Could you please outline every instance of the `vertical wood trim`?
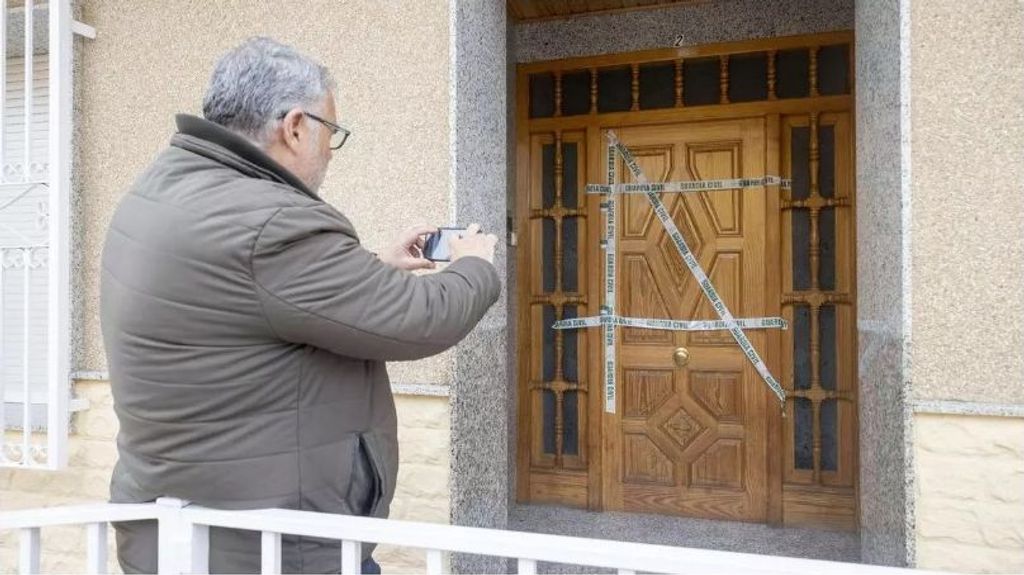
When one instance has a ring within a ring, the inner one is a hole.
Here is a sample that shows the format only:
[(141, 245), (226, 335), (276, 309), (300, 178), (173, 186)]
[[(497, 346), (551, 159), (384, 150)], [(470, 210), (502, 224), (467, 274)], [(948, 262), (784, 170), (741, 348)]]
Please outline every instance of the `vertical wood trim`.
[[(817, 59), (819, 47), (817, 46), (812, 46), (809, 50), (809, 75), (810, 97), (816, 97), (819, 95), (817, 78), (818, 64)], [(851, 46), (851, 52), (853, 47)]]
[(596, 114), (598, 110), (598, 96), (597, 69), (592, 67), (590, 70), (590, 114)]
[(532, 275), (529, 256), (531, 249), (529, 210), (530, 204), (530, 128), (528, 114), (529, 93), (528, 75), (521, 71), (516, 74), (516, 177), (515, 186), (517, 191), (514, 207), (516, 216), (513, 225), (518, 245), (516, 249), (517, 276), (516, 280), (517, 326), (516, 347), (519, 354), (517, 361), (517, 442), (516, 497), (519, 502), (529, 501), (530, 481), (530, 444), (533, 427), (531, 406), (532, 396), (529, 385), (531, 363), (533, 354), (532, 343), (533, 338), (529, 337), (530, 315), (529, 295), (532, 290)]
[(556, 71), (554, 74), (555, 87), (554, 92), (554, 117), (562, 117), (562, 71)]
[[(781, 383), (787, 392), (786, 415), (782, 423), (781, 438), (782, 483), (785, 484), (792, 476), (794, 461), (795, 402), (793, 395), (795, 367), (793, 361), (783, 361)], [(783, 293), (793, 292), (793, 210), (782, 210), (781, 219), (781, 262), (782, 266), (780, 300)], [(795, 172), (793, 164), (792, 149), (792, 136), (797, 118), (790, 116), (782, 116), (780, 130), (781, 177), (792, 179)], [(795, 334), (793, 328), (783, 332), (783, 353), (790, 357), (794, 350)], [(792, 326), (795, 321), (795, 306), (787, 303), (782, 306), (783, 316)], [(781, 189), (782, 206), (788, 206), (792, 202), (793, 194), (792, 189)]]
[(675, 107), (684, 107), (684, 78), (683, 73), (684, 59), (677, 59), (674, 66), (675, 70), (674, 80), (675, 96)]
[(634, 63), (631, 67), (632, 76), (631, 87), (632, 102), (631, 107), (631, 111), (639, 111), (640, 108), (639, 103), (639, 64)]
[[(563, 165), (562, 142), (562, 130), (556, 130), (554, 137), (554, 200), (552, 214), (555, 226), (554, 249), (554, 275), (555, 293), (561, 295), (563, 291), (562, 265), (563, 261), (562, 228), (562, 207)], [(561, 362), (555, 365), (555, 379), (560, 381), (562, 375)], [(562, 330), (555, 330), (556, 344), (559, 348), (562, 338)], [(562, 308), (559, 303), (556, 308)]]
[[(604, 478), (603, 467), (605, 460), (602, 447), (604, 432), (603, 395), (600, 391), (602, 368), (601, 356), (603, 349), (601, 342), (602, 330), (589, 328), (584, 336), (587, 342), (587, 380), (588, 392), (586, 396), (589, 413), (587, 435), (589, 444), (588, 493), (588, 508), (595, 511), (606, 508), (602, 483)], [(584, 254), (588, 270), (601, 270), (601, 259), (600, 241), (603, 231), (600, 208), (601, 197), (585, 195), (587, 217), (587, 242)], [(603, 153), (602, 134), (597, 122), (593, 121), (586, 127), (586, 168), (584, 172), (587, 182), (600, 180), (596, 175), (601, 174), (601, 161)], [(587, 298), (587, 315), (599, 315), (602, 280), (599, 273), (589, 273), (587, 277), (588, 294), (596, 294)]]
[(728, 93), (729, 89), (729, 55), (722, 55), (720, 58), (720, 76), (719, 80), (720, 88), (720, 104), (729, 104), (729, 97)]
[[(554, 136), (554, 204), (554, 254), (555, 296), (564, 296), (563, 280), (563, 254), (562, 229), (563, 220), (562, 209), (563, 165), (562, 134), (561, 130), (556, 130)], [(565, 387), (563, 368), (564, 344), (564, 332), (560, 330), (553, 330), (555, 339), (554, 370), (553, 382), (547, 382), (545, 387), (551, 389), (555, 399), (555, 466), (560, 469), (563, 463), (564, 435), (564, 397)], [(563, 319), (564, 306), (560, 298), (550, 304), (554, 307), (556, 321)], [(560, 103), (560, 74), (558, 97)], [(551, 329), (548, 325), (542, 329)]]
[(767, 54), (768, 63), (767, 78), (767, 92), (768, 100), (777, 100), (776, 87), (776, 72), (777, 50), (770, 50)]
[[(767, 482), (766, 507), (766, 522), (771, 525), (781, 525), (783, 521), (783, 455), (782, 418), (784, 412), (774, 409), (773, 402), (769, 401), (766, 418)], [(771, 270), (780, 270), (776, 273), (768, 273), (766, 279), (766, 316), (782, 316), (781, 299), (777, 296), (782, 293), (782, 277), (783, 263), (781, 234), (783, 227), (780, 195), (772, 192), (773, 188), (768, 188), (766, 195), (766, 224), (765, 242), (766, 248), (765, 261)], [(766, 156), (765, 163), (766, 173), (783, 174), (780, 131), (781, 127), (781, 116), (776, 114), (766, 116)], [(766, 360), (773, 373), (781, 373), (785, 362), (784, 335), (780, 330), (770, 330), (768, 334), (769, 344), (766, 351)]]
[[(845, 441), (841, 438), (839, 445), (840, 453), (847, 449), (850, 460), (850, 474), (849, 478), (854, 490), (854, 513), (858, 523), (860, 519), (859, 446), (859, 407), (860, 403), (859, 384), (859, 358), (857, 340), (856, 320), (858, 316), (856, 270), (857, 252), (857, 211), (855, 122), (856, 112), (855, 106), (845, 115), (844, 131), (836, 133), (836, 195), (840, 195), (842, 187), (847, 190), (846, 195), (849, 199), (849, 206), (846, 210), (849, 225), (848, 238), (848, 248), (845, 252), (847, 265), (842, 267), (848, 270), (848, 292), (851, 296), (850, 312), (852, 321), (847, 331), (850, 335), (851, 343), (849, 347), (854, 356), (848, 361), (850, 377), (848, 381), (853, 391), (854, 402), (851, 411), (851, 422), (849, 435)], [(848, 47), (849, 67), (849, 88), (851, 94), (855, 94), (855, 56), (854, 43)], [(841, 268), (837, 260), (837, 271)]]
[[(820, 154), (818, 133), (819, 125), (819, 114), (811, 113), (809, 119), (809, 170), (810, 174), (809, 207), (810, 224), (809, 251), (811, 282), (811, 292), (820, 293), (819, 274), (820, 269), (819, 208), (820, 193), (819, 186), (819, 176)], [(821, 305), (816, 301), (810, 306), (811, 318), (810, 348), (811, 362), (811, 391), (821, 390), (820, 367), (821, 352), (820, 345), (820, 321)], [(821, 445), (820, 410), (822, 399), (815, 394), (811, 398), (812, 420), (812, 453), (813, 459), (812, 470), (813, 484), (821, 484)], [(811, 48), (811, 66), (812, 78), (816, 67), (815, 48)], [(812, 82), (812, 91), (817, 89)]]
[[(602, 426), (602, 440), (601, 447), (604, 470), (602, 477), (602, 510), (622, 510), (622, 491), (619, 476), (621, 472), (620, 441), (621, 410), (611, 413), (605, 413), (602, 400), (600, 407)], [(600, 137), (598, 161), (594, 174), (597, 181), (606, 181), (607, 141)], [(604, 264), (604, 254), (598, 241), (594, 254), (595, 260), (601, 262), (599, 284), (598, 293), (603, 299)], [(619, 183), (625, 181), (625, 177), (621, 169), (616, 169), (615, 174)], [(621, 381), (619, 368), (621, 364), (616, 360), (615, 365), (617, 381)], [(620, 220), (622, 208), (617, 208), (615, 212), (616, 226)], [(619, 333), (616, 333), (614, 350), (618, 351), (620, 342)], [(597, 221), (601, 222), (600, 226), (603, 232), (605, 227), (604, 217), (600, 217)], [(617, 279), (622, 266), (617, 264), (616, 268)], [(618, 302), (610, 302), (613, 308), (618, 309)], [(615, 161), (617, 166), (621, 165), (620, 160), (616, 154)], [(592, 330), (597, 334), (603, 335), (603, 330)], [(603, 400), (604, 392), (595, 394)], [(603, 386), (603, 376), (599, 385)], [(605, 347), (601, 344), (602, 354)], [(605, 182), (612, 185), (617, 182)], [(621, 289), (615, 295), (621, 294)], [(602, 376), (604, 375), (602, 362)], [(618, 205), (623, 206), (625, 201)]]
[(819, 291), (820, 248), (818, 226), (820, 208), (818, 202), (821, 198), (819, 188), (819, 160), (820, 156), (818, 135), (819, 117), (817, 113), (810, 114), (809, 131), (810, 148), (809, 153), (809, 181), (810, 187), (809, 194), (810, 230), (810, 240), (809, 252), (811, 279), (811, 291)]

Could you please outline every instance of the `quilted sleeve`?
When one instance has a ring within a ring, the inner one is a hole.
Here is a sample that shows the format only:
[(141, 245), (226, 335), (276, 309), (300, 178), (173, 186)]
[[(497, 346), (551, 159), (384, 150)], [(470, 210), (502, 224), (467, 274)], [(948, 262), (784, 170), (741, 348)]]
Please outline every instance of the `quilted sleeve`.
[(347, 357), (377, 360), (410, 360), (434, 355), (454, 345), (469, 333), (500, 294), (500, 280), (493, 265), (477, 257), (462, 258), (438, 273), (420, 276), (388, 266), (362, 247), (328, 205), (280, 208), (264, 225), (253, 246), (251, 265), (256, 290), (270, 328), (285, 341), (316, 346)]

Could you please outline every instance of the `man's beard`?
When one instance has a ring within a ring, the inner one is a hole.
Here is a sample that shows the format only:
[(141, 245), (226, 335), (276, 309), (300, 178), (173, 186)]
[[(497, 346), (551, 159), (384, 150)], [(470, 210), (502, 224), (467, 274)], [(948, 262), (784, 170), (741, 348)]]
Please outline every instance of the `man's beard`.
[(309, 181), (306, 182), (311, 191), (318, 192), (325, 178), (327, 169), (327, 162), (323, 162), (314, 172), (309, 175)]

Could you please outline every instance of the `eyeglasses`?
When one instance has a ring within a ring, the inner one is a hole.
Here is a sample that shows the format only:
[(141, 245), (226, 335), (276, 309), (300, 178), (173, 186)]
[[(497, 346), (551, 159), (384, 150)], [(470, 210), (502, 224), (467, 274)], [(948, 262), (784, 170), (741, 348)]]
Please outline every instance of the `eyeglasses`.
[[(343, 146), (351, 133), (350, 131), (336, 124), (311, 113), (303, 111), (304, 115), (324, 125), (331, 131), (330, 142), (330, 149), (337, 150)], [(278, 119), (283, 119), (288, 113), (280, 115)]]

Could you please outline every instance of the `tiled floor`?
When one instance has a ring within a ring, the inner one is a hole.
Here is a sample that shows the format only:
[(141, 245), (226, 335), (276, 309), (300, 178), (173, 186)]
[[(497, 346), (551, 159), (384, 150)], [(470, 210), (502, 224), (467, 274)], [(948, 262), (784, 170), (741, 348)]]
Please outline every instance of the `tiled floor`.
[[(611, 512), (596, 512), (552, 506), (530, 505), (514, 505), (510, 510), (509, 529), (523, 531), (690, 547), (740, 552), (857, 562), (860, 556), (859, 534), (798, 528), (781, 528), (757, 524), (687, 518), (663, 515), (638, 514)], [(593, 568), (588, 568), (542, 563), (537, 566), (540, 573), (585, 573), (598, 572)]]

